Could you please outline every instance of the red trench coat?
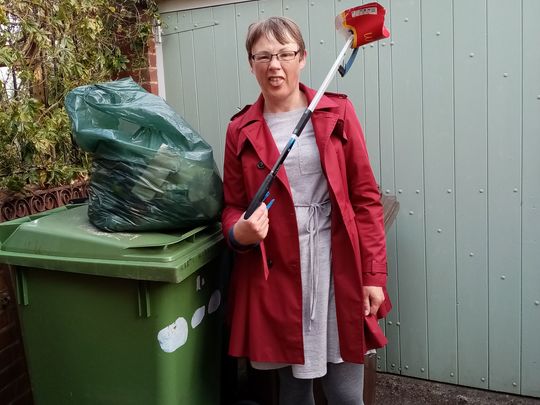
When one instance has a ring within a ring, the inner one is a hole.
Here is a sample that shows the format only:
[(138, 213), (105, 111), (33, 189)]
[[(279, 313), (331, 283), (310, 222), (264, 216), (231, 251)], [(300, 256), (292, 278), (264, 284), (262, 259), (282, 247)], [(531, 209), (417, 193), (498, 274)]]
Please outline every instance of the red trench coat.
[[(327, 93), (320, 101), (311, 118), (320, 155), (323, 172), (327, 178), (332, 209), (331, 244), (336, 307), (341, 357), (347, 362), (362, 363), (366, 350), (384, 346), (387, 342), (374, 316), (364, 318), (362, 285), (383, 286), (386, 298), (376, 317), (384, 317), (391, 308), (386, 291), (386, 250), (382, 208), (379, 192), (369, 162), (362, 130), (351, 103), (345, 95)], [(276, 200), (269, 214), (269, 233), (258, 247), (235, 256), (229, 295), (229, 317), (231, 332), (229, 352), (231, 356), (246, 357), (254, 361), (304, 364), (302, 325), (302, 299), (299, 242), (294, 206), (285, 170), (281, 168), (270, 190), (271, 197)], [(248, 107), (232, 118), (227, 131), (224, 166), (224, 192), (225, 206), (222, 217), (224, 235), (228, 240), (228, 232), (246, 209), (251, 199), (279, 156), (279, 152), (263, 117), (264, 100), (262, 94), (254, 105)], [(300, 84), (310, 103), (316, 92)]]

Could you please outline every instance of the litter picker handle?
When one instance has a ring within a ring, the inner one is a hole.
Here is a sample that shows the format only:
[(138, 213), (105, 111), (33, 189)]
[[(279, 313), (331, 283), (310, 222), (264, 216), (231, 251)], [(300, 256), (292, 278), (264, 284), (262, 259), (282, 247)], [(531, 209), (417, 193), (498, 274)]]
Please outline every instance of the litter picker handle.
[(352, 34), (347, 40), (344, 46), (314, 97), (295, 127), (289, 140), (269, 174), (268, 174), (251, 201), (244, 215), (244, 219), (248, 219), (263, 201), (273, 182), (279, 170), (289, 153), (292, 147), (305, 127), (322, 96), (326, 90), (330, 82), (333, 78), (348, 48), (350, 48), (354, 37)]
[(265, 197), (275, 177), (272, 172), (268, 174), (250, 203), (243, 218), (247, 220), (253, 213), (261, 204)]
[(285, 147), (282, 151), (274, 166), (261, 185), (249, 205), (245, 213), (244, 219), (248, 219), (259, 206), (265, 198), (281, 166), (288, 155), (298, 136), (303, 130), (312, 115), (312, 111), (306, 108), (301, 118), (296, 125), (293, 131), (293, 134)]

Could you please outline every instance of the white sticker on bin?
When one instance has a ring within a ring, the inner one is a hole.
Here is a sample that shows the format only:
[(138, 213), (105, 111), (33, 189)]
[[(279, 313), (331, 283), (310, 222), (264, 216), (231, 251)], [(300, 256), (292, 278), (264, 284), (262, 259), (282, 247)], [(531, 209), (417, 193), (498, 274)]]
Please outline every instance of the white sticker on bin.
[(202, 321), (205, 315), (205, 306), (204, 306), (197, 308), (193, 315), (191, 321), (191, 326), (193, 329), (197, 327)]
[(214, 312), (219, 308), (221, 299), (221, 295), (219, 290), (215, 290), (217, 291), (214, 291), (210, 298), (208, 306), (208, 314), (210, 314)]
[(171, 324), (159, 331), (157, 338), (160, 346), (163, 351), (169, 353), (173, 352), (186, 343), (188, 336), (188, 326), (187, 322), (183, 317), (179, 317), (173, 324)]
[[(159, 331), (157, 338), (160, 346), (163, 351), (169, 353), (173, 352), (185, 344), (188, 338), (188, 325), (186, 319), (179, 317), (176, 321)], [(221, 294), (219, 290), (215, 290), (210, 297), (208, 305), (208, 314), (211, 314), (217, 311), (221, 303)], [(194, 329), (202, 323), (206, 313), (206, 306), (203, 305), (195, 310), (191, 319), (191, 328)]]
[(198, 274), (196, 281), (196, 291), (197, 291), (201, 290), (205, 283), (205, 278), (199, 275)]

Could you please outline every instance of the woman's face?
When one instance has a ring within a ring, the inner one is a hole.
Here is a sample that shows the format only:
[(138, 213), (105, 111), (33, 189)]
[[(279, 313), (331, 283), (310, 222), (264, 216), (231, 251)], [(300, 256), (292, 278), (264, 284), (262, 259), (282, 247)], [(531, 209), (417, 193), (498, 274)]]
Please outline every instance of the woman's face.
[[(276, 106), (286, 106), (291, 104), (300, 93), (299, 86), (299, 80), (300, 73), (305, 65), (306, 61), (305, 55), (298, 53), (292, 60), (286, 61), (279, 61), (276, 56), (273, 56), (270, 62), (257, 62), (250, 59), (251, 70), (258, 82), (266, 103)], [(285, 51), (298, 51), (299, 45), (291, 39), (291, 41), (284, 44), (279, 43), (276, 39), (263, 36), (252, 46), (251, 54), (262, 53), (276, 54)]]

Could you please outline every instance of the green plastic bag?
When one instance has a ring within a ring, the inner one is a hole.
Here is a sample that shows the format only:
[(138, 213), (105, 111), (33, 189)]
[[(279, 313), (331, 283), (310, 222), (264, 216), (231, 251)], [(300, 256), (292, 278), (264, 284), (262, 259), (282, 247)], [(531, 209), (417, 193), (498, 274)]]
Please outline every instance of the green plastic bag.
[(66, 95), (65, 105), (71, 121), (75, 141), (84, 150), (94, 155), (89, 188), (89, 220), (99, 229), (110, 231), (166, 230), (199, 226), (218, 219), (222, 206), (222, 184), (213, 157), (212, 149), (192, 127), (159, 97), (150, 93), (129, 78), (111, 82), (78, 87)]

